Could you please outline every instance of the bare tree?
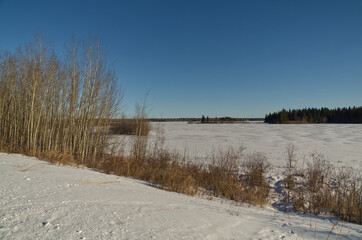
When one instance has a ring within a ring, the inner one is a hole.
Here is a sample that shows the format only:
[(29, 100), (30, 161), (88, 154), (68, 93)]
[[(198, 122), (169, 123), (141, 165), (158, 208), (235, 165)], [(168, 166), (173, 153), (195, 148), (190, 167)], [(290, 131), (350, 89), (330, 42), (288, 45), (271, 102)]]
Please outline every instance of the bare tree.
[(44, 36), (37, 34), (35, 40), (26, 45), (24, 53), (20, 48), (16, 54), (7, 53), (0, 55), (0, 148), (7, 151), (16, 152), (22, 152), (35, 155), (43, 152), (52, 151), (71, 154), (82, 164), (94, 163), (97, 158), (105, 154), (105, 149), (107, 145), (107, 136), (110, 122), (117, 112), (121, 95), (113, 70), (107, 66), (102, 48), (101, 41), (90, 37), (85, 45), (83, 43), (83, 53), (78, 52), (78, 43), (73, 39), (66, 50), (67, 56), (66, 60), (61, 61), (46, 41)]

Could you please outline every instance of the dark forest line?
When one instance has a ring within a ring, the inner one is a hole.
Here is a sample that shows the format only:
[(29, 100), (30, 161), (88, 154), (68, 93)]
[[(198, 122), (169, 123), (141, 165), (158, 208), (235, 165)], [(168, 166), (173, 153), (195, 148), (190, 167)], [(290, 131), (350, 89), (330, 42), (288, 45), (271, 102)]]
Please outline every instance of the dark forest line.
[(362, 123), (362, 107), (346, 107), (344, 108), (337, 108), (333, 109), (323, 108), (318, 109), (316, 108), (292, 109), (287, 110), (283, 109), (282, 111), (271, 113), (266, 115), (264, 122), (274, 124), (297, 123)]

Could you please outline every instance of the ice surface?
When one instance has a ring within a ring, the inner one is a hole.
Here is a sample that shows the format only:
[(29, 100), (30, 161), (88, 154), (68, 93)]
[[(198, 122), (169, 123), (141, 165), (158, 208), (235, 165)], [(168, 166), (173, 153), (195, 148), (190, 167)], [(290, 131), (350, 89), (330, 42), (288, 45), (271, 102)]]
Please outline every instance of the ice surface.
[[(183, 122), (160, 123), (165, 131), (166, 143), (170, 149), (175, 149), (181, 152), (186, 148), (191, 156), (205, 156), (219, 147), (226, 148), (230, 146), (237, 147), (241, 145), (245, 147), (247, 152), (252, 152), (256, 151), (265, 153), (271, 163), (279, 166), (285, 164), (286, 153), (286, 145), (290, 143), (294, 144), (297, 148), (297, 156), (301, 164), (306, 156), (316, 151), (322, 154), (336, 166), (351, 167), (360, 171), (362, 170), (362, 124), (290, 124), (276, 125), (259, 123), (239, 124), (188, 124)], [(157, 131), (152, 131), (151, 134), (153, 138), (157, 135)], [(158, 123), (153, 123), (155, 127)]]

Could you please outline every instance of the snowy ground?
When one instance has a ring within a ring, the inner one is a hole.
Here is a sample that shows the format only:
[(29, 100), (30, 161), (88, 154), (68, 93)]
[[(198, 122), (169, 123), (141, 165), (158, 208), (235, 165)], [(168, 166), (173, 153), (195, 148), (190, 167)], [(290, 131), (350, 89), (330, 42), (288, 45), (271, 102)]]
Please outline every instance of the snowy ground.
[(151, 187), (147, 183), (127, 178), (104, 174), (88, 169), (83, 169), (66, 166), (55, 166), (36, 159), (19, 155), (0, 153), (0, 185), (1, 189), (0, 212), (0, 239), (326, 239), (330, 233), (329, 239), (362, 239), (362, 226), (349, 223), (340, 223), (331, 231), (333, 224), (337, 219), (292, 213), (287, 214), (268, 207), (262, 208), (251, 206), (236, 206), (230, 202), (217, 199), (209, 200), (198, 197), (192, 197), (164, 191)]

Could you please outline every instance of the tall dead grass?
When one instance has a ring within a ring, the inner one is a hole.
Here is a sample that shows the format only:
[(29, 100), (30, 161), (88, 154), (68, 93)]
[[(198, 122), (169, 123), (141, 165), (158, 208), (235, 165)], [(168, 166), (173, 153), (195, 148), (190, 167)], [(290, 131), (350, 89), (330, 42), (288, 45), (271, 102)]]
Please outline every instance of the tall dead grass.
[(322, 214), (328, 214), (332, 213), (343, 220), (359, 224), (362, 224), (362, 180), (361, 175), (352, 169), (342, 168), (336, 168), (322, 155), (318, 153), (311, 153), (306, 160), (306, 169), (300, 169), (294, 168), (289, 169), (285, 181), (285, 189), (288, 195), (287, 201), (292, 203), (294, 209), (305, 213)]
[[(205, 194), (211, 196), (222, 197), (240, 202), (247, 202), (253, 204), (262, 205), (268, 202), (269, 187), (264, 179), (264, 163), (262, 165), (263, 170), (259, 169), (257, 171), (262, 174), (258, 176), (264, 180), (259, 179), (254, 183), (240, 177), (240, 165), (252, 156), (254, 158), (263, 162), (265, 158), (259, 159), (260, 155), (249, 155), (245, 160), (241, 150), (236, 150), (232, 148), (225, 150), (220, 149), (216, 152), (212, 153), (210, 157), (212, 163), (204, 165), (186, 161), (182, 155), (176, 153), (172, 153), (163, 147), (162, 138), (157, 141), (141, 155), (137, 154), (133, 154), (129, 156), (112, 154), (102, 161), (97, 162), (97, 165), (91, 166), (109, 173), (125, 176), (129, 176), (148, 181), (150, 184), (166, 190), (190, 195), (201, 194)], [(252, 170), (246, 167), (247, 171), (252, 174)]]

